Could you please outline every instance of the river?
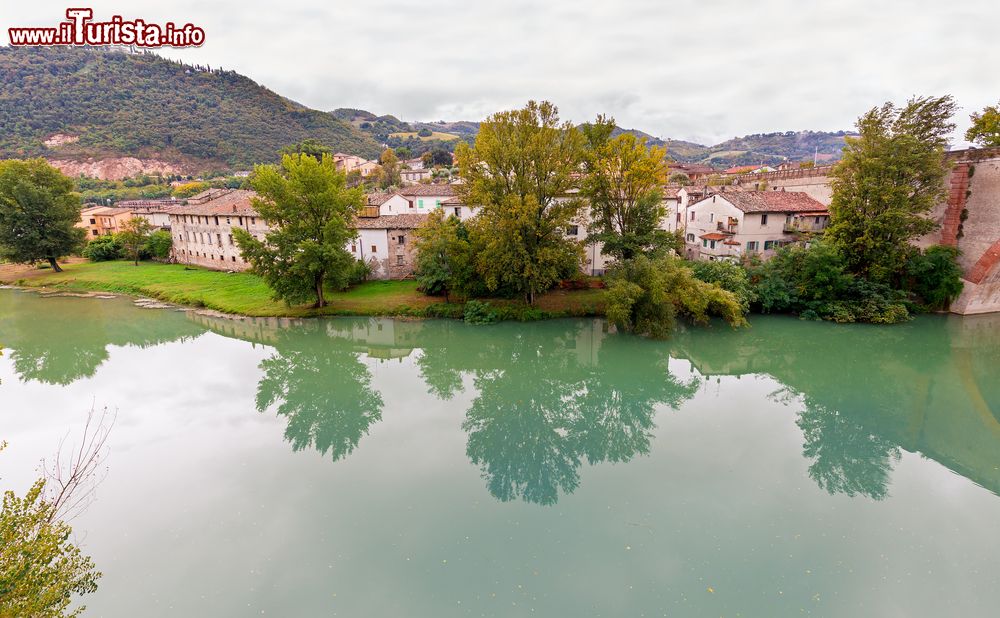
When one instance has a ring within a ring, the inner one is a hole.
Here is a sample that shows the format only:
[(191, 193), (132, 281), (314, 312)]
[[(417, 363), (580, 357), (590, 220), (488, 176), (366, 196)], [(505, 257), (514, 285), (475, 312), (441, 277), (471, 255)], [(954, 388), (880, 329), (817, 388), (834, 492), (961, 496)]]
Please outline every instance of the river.
[(89, 617), (512, 616), (994, 616), (1000, 603), (1000, 316), (925, 316), (899, 326), (837, 325), (755, 315), (750, 329), (690, 328), (664, 343), (611, 333), (600, 319), (470, 326), (456, 321), (404, 321), (387, 319), (231, 320), (186, 311), (138, 308), (127, 298), (74, 298), (0, 289), (0, 438), (10, 445), (0, 456), (0, 488), (24, 492), (66, 435), (77, 436), (92, 406), (116, 412), (104, 477), (90, 506), (72, 522), (77, 539), (104, 573), (98, 592), (85, 598)]

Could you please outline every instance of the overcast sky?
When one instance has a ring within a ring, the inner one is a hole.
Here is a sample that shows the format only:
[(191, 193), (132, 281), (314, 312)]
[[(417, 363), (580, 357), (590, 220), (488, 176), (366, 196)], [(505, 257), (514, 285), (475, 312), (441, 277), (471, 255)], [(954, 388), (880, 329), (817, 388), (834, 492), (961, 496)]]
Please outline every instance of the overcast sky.
[(901, 101), (914, 94), (954, 94), (962, 110), (956, 119), (961, 132), (968, 124), (968, 114), (1000, 99), (1000, 46), (997, 42), (1000, 4), (997, 0), (923, 1), (842, 0), (821, 2), (774, 0), (739, 1), (719, 0), (488, 0), (241, 1), (172, 0), (87, 1), (63, 4), (1, 0), (0, 26), (50, 26), (63, 19), (66, 6), (92, 6), (97, 20), (116, 14), (156, 22), (194, 23), (206, 30), (206, 44), (194, 50), (162, 50), (163, 55), (238, 71), (273, 90), (313, 108), (357, 107), (407, 120), (479, 120), (493, 111), (520, 106), (530, 98), (551, 100), (559, 106), (564, 120), (585, 121), (602, 112), (614, 116), (622, 127), (637, 128), (660, 137), (715, 143), (734, 136), (771, 131), (850, 129), (859, 113), (886, 100)]

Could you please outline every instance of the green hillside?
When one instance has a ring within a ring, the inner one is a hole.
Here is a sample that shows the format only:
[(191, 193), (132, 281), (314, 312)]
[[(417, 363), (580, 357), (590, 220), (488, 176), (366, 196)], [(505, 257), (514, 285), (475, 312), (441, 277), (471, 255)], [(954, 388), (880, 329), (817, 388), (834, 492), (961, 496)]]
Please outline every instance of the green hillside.
[[(80, 158), (90, 156), (132, 156), (154, 158), (204, 168), (218, 167), (245, 168), (255, 163), (274, 161), (281, 147), (311, 138), (336, 150), (374, 158), (379, 152), (378, 143), (369, 135), (330, 114), (313, 110), (282, 97), (235, 72), (186, 65), (151, 54), (130, 54), (93, 49), (67, 48), (3, 48), (0, 54), (0, 157), (45, 156), (51, 158)], [(57, 132), (79, 140), (49, 148), (43, 142)]]

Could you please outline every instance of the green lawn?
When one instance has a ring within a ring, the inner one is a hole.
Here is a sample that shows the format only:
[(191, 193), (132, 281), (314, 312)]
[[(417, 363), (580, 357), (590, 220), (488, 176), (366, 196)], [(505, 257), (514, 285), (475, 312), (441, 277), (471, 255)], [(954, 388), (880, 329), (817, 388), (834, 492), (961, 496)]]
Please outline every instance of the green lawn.
[[(461, 307), (444, 305), (441, 298), (427, 296), (418, 291), (416, 281), (374, 281), (361, 284), (345, 292), (328, 292), (329, 306), (319, 310), (311, 308), (307, 305), (291, 307), (272, 299), (270, 290), (260, 278), (250, 273), (229, 273), (182, 265), (142, 262), (137, 266), (125, 261), (66, 264), (62, 273), (48, 272), (36, 273), (15, 282), (27, 286), (113, 292), (154, 298), (172, 303), (207, 308), (227, 313), (251, 316), (276, 316), (299, 317), (323, 315), (461, 315)], [(537, 305), (547, 315), (593, 315), (601, 312), (603, 305), (603, 290), (591, 289), (578, 291), (555, 291), (540, 298)], [(442, 306), (428, 310), (433, 305)]]

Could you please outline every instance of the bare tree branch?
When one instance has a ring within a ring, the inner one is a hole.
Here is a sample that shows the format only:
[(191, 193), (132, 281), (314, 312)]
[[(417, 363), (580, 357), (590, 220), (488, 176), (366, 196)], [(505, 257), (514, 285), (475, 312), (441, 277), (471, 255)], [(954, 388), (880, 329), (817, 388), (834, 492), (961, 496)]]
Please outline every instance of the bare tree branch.
[(93, 406), (88, 414), (78, 446), (71, 445), (67, 448), (70, 431), (61, 439), (52, 467), (43, 459), (41, 465), (46, 484), (47, 500), (51, 506), (49, 521), (70, 521), (82, 513), (95, 499), (97, 487), (107, 474), (107, 467), (103, 465), (109, 450), (107, 441), (117, 417), (117, 411), (111, 413), (106, 407), (98, 413)]

